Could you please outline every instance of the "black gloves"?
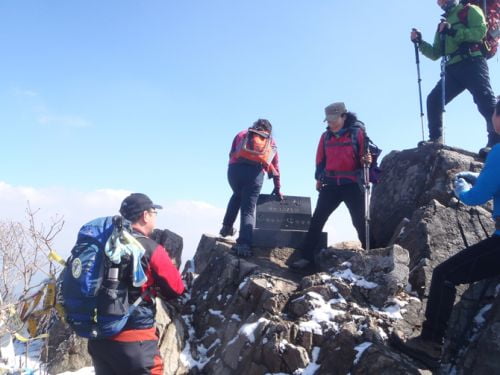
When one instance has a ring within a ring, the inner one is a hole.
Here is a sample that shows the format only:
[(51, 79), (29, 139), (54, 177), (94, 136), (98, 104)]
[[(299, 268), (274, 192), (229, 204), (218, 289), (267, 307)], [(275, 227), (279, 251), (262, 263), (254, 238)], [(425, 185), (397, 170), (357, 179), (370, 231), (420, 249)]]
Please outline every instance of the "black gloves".
[(453, 37), (456, 35), (457, 31), (458, 30), (453, 29), (449, 23), (447, 22), (441, 22), (438, 27), (438, 31), (443, 34), (445, 34)]
[(275, 186), (272, 192), (271, 191), (271, 195), (272, 195), (276, 196), (279, 201), (283, 200), (283, 196), (281, 192), (280, 193), (280, 188), (276, 187)]
[(283, 200), (283, 195), (280, 191), (280, 185), (281, 187), (280, 180), (280, 176), (278, 175), (274, 176), (273, 177), (274, 188), (273, 191), (271, 193), (271, 195), (275, 195), (280, 201)]
[(415, 44), (420, 44), (422, 41), (422, 33), (417, 29), (413, 28), (412, 31), (412, 42), (417, 43)]

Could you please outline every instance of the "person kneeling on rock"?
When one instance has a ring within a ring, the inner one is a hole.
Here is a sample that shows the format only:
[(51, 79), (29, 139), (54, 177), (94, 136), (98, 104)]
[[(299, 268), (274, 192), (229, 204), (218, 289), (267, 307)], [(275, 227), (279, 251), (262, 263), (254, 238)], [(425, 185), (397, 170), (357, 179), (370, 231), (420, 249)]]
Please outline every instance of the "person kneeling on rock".
[[(461, 172), (456, 175), (454, 186), (455, 195), (464, 203), (468, 205), (481, 205), (493, 198), (493, 217), (496, 222), (496, 230), (492, 236), (459, 252), (436, 267), (433, 272), (429, 295), (421, 335), (403, 342), (399, 337), (393, 337), (394, 342), (403, 352), (425, 363), (430, 367), (438, 367), (443, 340), (455, 299), (457, 285), (474, 282), (484, 279), (500, 275), (500, 144), (496, 144), (492, 149), (487, 158), (483, 169), (480, 174), (469, 172)], [(492, 119), (496, 133), (500, 135), (500, 97), (499, 95)]]

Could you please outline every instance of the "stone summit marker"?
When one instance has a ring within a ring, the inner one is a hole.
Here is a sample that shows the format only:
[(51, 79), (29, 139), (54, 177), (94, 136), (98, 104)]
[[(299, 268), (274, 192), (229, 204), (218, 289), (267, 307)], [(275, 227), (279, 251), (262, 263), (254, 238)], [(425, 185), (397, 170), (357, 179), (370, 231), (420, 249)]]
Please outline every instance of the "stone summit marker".
[[(253, 233), (253, 245), (260, 247), (282, 247), (299, 248), (302, 244), (309, 227), (311, 218), (311, 202), (309, 197), (291, 196), (284, 196), (284, 200), (280, 201), (274, 195), (262, 194), (258, 198), (256, 210), (256, 224)], [(318, 247), (323, 248), (327, 246), (327, 233), (323, 232)]]

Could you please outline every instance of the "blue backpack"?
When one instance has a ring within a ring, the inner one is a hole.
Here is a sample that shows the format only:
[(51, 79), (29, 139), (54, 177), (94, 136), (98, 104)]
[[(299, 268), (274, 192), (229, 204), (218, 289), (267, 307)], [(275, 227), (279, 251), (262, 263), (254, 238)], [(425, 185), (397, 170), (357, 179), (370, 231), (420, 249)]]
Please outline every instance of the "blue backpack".
[(119, 333), (124, 327), (130, 314), (142, 298), (132, 305), (128, 301), (128, 290), (131, 284), (129, 276), (130, 259), (122, 256), (120, 264), (113, 264), (105, 254), (105, 245), (111, 235), (123, 232), (123, 218), (118, 216), (95, 219), (82, 226), (78, 234), (77, 241), (62, 273), (61, 287), (62, 303), (68, 323), (79, 336), (91, 339), (98, 339), (108, 337)]

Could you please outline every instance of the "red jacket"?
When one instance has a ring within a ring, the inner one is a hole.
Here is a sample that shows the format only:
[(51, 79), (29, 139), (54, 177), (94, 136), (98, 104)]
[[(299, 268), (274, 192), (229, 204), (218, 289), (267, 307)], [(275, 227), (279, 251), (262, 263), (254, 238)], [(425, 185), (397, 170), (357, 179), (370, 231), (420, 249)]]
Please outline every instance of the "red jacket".
[(318, 146), (316, 156), (316, 179), (338, 184), (358, 182), (362, 167), (361, 160), (364, 153), (365, 145), (365, 136), (364, 131), (359, 130), (355, 132), (356, 140), (356, 145), (353, 141), (353, 128), (348, 127), (335, 134), (328, 130), (321, 135)]
[[(183, 281), (179, 272), (171, 260), (165, 248), (149, 238), (145, 237), (141, 234), (134, 232), (136, 238), (146, 250), (141, 262), (148, 279), (146, 283), (139, 288), (133, 286), (129, 287), (129, 299), (130, 303), (134, 303), (141, 295), (147, 289), (152, 296), (158, 295), (164, 299), (173, 299), (183, 294), (185, 290)], [(125, 327), (125, 330), (150, 328), (154, 326), (156, 309), (152, 297), (147, 296), (132, 313)]]
[[(271, 143), (272, 147), (276, 149), (276, 152), (271, 162), (273, 172), (268, 172), (269, 177), (273, 177), (275, 187), (280, 188), (280, 177), (279, 162), (279, 158), (276, 143), (273, 137)], [(243, 130), (237, 134), (233, 140), (229, 156), (229, 164), (235, 164), (241, 162), (235, 155), (236, 150), (240, 147), (248, 131), (249, 130)]]

